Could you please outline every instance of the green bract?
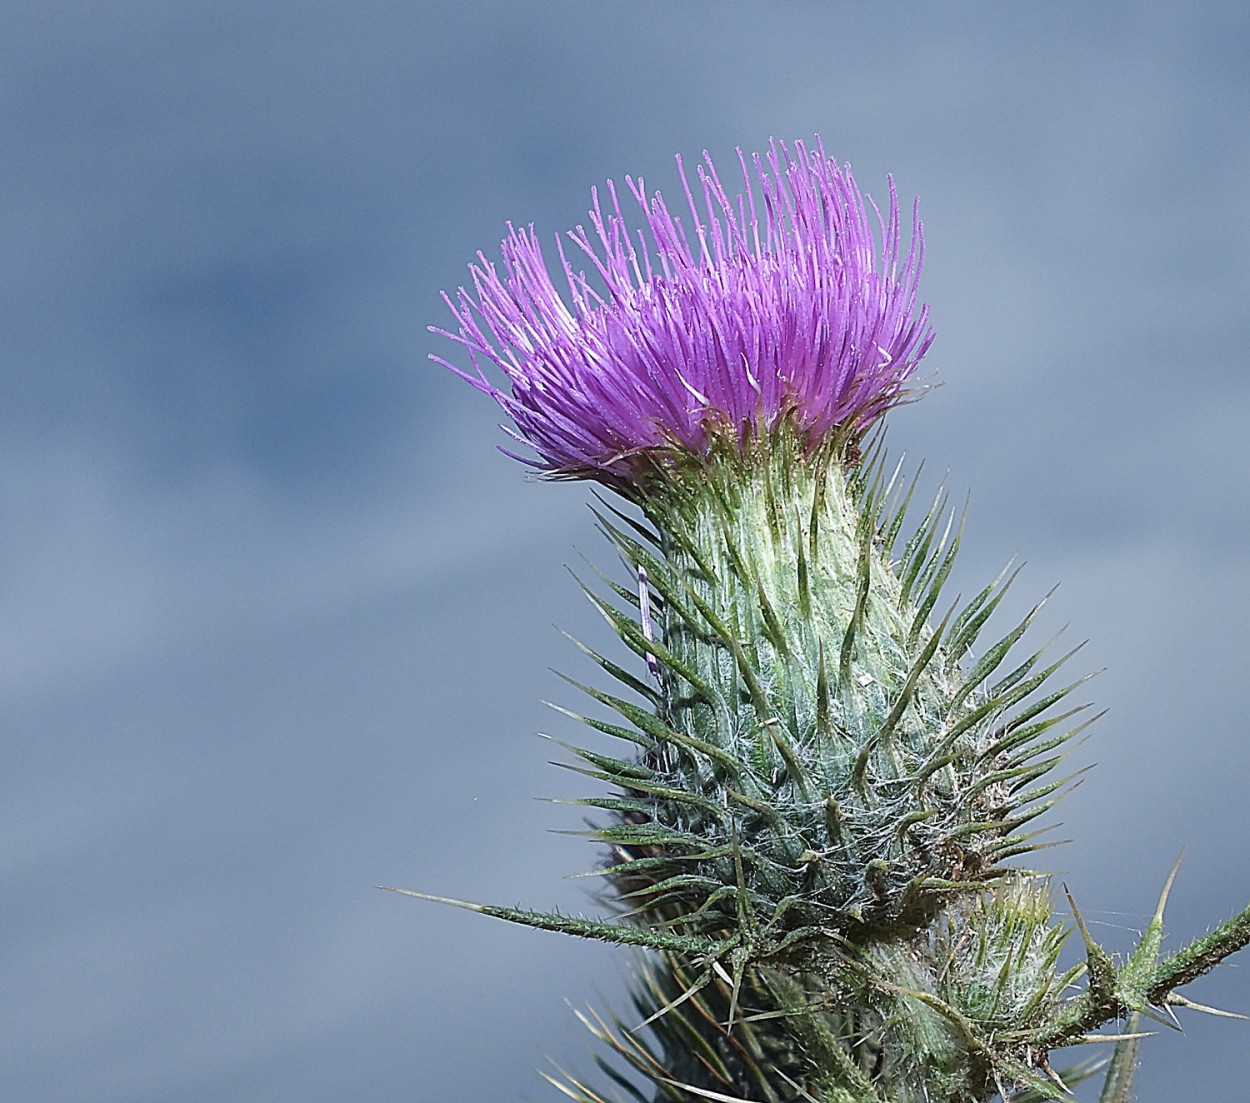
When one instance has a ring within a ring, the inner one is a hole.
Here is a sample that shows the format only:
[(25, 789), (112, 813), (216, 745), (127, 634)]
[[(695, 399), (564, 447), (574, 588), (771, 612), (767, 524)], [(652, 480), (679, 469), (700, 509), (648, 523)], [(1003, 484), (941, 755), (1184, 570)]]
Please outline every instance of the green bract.
[(640, 747), (638, 758), (616, 762), (588, 755), (597, 775), (629, 791), (625, 801), (606, 802), (623, 820), (597, 834), (631, 854), (612, 871), (636, 881), (644, 868), (649, 882), (630, 893), (639, 906), (676, 905), (687, 930), (716, 932), (742, 914), (770, 941), (796, 940), (833, 930), (855, 939), (926, 927), (953, 896), (984, 888), (1005, 871), (1001, 861), (1034, 845), (1023, 828), (1047, 806), (1060, 782), (1045, 780), (1070, 732), (1049, 709), (1074, 687), (1046, 688), (1063, 659), (1045, 665), (1041, 650), (1009, 665), (1008, 653), (1033, 616), (972, 659), (981, 629), (1004, 590), (991, 585), (965, 608), (945, 610), (936, 630), (928, 622), (958, 544), (954, 521), (937, 506), (900, 550), (902, 509), (876, 463), (847, 470), (836, 452), (804, 460), (786, 439), (774, 439), (744, 458), (729, 450), (657, 489), (642, 502), (654, 532), (633, 533), (617, 519), (600, 518), (621, 554), (650, 583), (657, 633), (649, 640), (631, 615), (598, 602), (629, 647), (657, 659), (661, 688), (651, 692), (654, 714), (596, 690), (587, 691), (634, 723), (610, 730)]

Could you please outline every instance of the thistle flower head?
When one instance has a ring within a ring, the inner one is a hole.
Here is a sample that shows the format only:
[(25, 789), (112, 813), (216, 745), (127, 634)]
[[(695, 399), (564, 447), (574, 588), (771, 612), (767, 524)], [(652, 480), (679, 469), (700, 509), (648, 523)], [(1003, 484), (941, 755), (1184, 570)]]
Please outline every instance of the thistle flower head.
[[(688, 215), (674, 215), (659, 192), (649, 196), (642, 181), (626, 177), (627, 190), (641, 208), (643, 227), (630, 230), (615, 185), (608, 183), (606, 204), (592, 191), (591, 232), (580, 226), (567, 235), (576, 250), (557, 244), (567, 298), (556, 287), (533, 228), (510, 228), (502, 246), (503, 272), (481, 254), (470, 268), (473, 286), (445, 298), (459, 325), (458, 334), (436, 329), (468, 349), (472, 373), (433, 357), (497, 401), (517, 426), (513, 436), (535, 449), (546, 471), (632, 484), (665, 455), (704, 456), (724, 441), (742, 451), (784, 427), (810, 452), (828, 438), (853, 441), (885, 410), (906, 396), (905, 382), (931, 343), (927, 306), (918, 306), (916, 290), (923, 254), (922, 228), (915, 208), (909, 252), (901, 255), (899, 204), (892, 178), (887, 216), (862, 197), (849, 170), (827, 157), (818, 139), (815, 149), (775, 142), (764, 156), (738, 154), (745, 188), (731, 199), (707, 153), (692, 183), (677, 158)], [(489, 362), (504, 372), (506, 390), (491, 382), (484, 369)]]

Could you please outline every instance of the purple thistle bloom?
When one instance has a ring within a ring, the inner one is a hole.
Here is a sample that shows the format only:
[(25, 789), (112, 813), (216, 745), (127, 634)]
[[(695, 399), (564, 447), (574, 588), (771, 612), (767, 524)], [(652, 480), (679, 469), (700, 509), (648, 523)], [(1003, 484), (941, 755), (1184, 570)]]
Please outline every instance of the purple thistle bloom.
[[(536, 450), (546, 471), (634, 483), (665, 449), (705, 456), (718, 440), (732, 440), (741, 451), (787, 422), (809, 451), (832, 433), (852, 441), (907, 392), (903, 385), (932, 341), (927, 305), (917, 309), (916, 288), (923, 257), (923, 234), (916, 204), (909, 253), (901, 259), (899, 207), (892, 177), (888, 219), (870, 202), (884, 250), (879, 270), (869, 212), (848, 167), (842, 172), (817, 140), (817, 149), (773, 143), (765, 157), (739, 155), (746, 189), (730, 200), (707, 153), (697, 171), (704, 213), (677, 158), (690, 216), (689, 231), (657, 192), (649, 201), (642, 180), (625, 180), (646, 221), (633, 237), (611, 181), (607, 210), (592, 190), (591, 235), (581, 226), (567, 235), (588, 259), (592, 272), (576, 271), (557, 240), (569, 301), (555, 288), (534, 229), (510, 229), (502, 246), (504, 275), (482, 253), (470, 268), (474, 288), (445, 299), (459, 323), (459, 334), (433, 329), (468, 348), (474, 375), (432, 356), (497, 401), (517, 426), (512, 436)], [(486, 359), (508, 376), (510, 391), (499, 390), (482, 371)]]

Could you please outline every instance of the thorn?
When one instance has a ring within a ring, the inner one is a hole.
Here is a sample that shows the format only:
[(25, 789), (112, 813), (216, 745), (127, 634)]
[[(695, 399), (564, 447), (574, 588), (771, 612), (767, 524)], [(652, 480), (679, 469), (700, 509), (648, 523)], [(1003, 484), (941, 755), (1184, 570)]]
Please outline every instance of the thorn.
[(1075, 922), (1086, 944), (1087, 948), (1092, 945), (1096, 945), (1093, 941), (1066, 882), (1061, 885), (1068, 902)]
[(1158, 963), (1164, 932), (1164, 913), (1169, 896), (1184, 855), (1182, 851), (1167, 878), (1153, 916), (1141, 938), (1137, 947), (1130, 957), (1126, 968), (1135, 982), (1148, 976), (1154, 971)]
[(1043, 1056), (1039, 1066), (1046, 1075), (1066, 1094), (1071, 1095), (1071, 1090), (1051, 1065), (1048, 1056)]
[(1146, 1032), (1138, 1032), (1108, 1035), (1102, 1034), (1084, 1034), (1063, 1045), (1071, 1045), (1105, 1043), (1115, 1044), (1127, 1040), (1142, 1039), (1155, 1036), (1158, 1032), (1148, 1031)]
[(389, 886), (374, 886), (378, 889), (459, 908), (479, 913), (483, 913), (487, 910), (486, 906), (452, 898), (448, 898), (412, 890)]
[(1153, 1007), (1147, 1006), (1135, 1009), (1138, 1013), (1172, 1030), (1183, 1033), (1183, 1029), (1172, 1010), (1166, 1006), (1162, 1009), (1166, 1016), (1155, 1011)]
[(694, 996), (708, 984), (712, 977), (712, 969), (710, 965), (694, 983), (675, 999), (659, 1009), (637, 1026), (634, 1030), (641, 1030)]
[(665, 1077), (657, 1076), (653, 1078), (659, 1082), (676, 1088), (682, 1091), (687, 1092), (705, 1099), (716, 1101), (716, 1103), (748, 1103), (742, 1097), (729, 1095), (701, 1088)]
[(1003, 1083), (996, 1070), (992, 1070), (992, 1074), (999, 1096), (1004, 1100), (1010, 1100), (1011, 1097), (1005, 1088)]
[(1161, 925), (1163, 921), (1165, 908), (1174, 882), (1185, 855), (1184, 849), (1182, 849), (1165, 883), (1152, 921)]
[(1250, 1021), (1250, 1016), (1215, 1008), (1192, 1001), (1175, 992), (1170, 992), (1166, 998), (1167, 1004), (1174, 1005), (1197, 1011), (1215, 1016)]
[(1089, 996), (1101, 1002), (1116, 992), (1118, 977), (1114, 963), (1105, 950), (1094, 941), (1067, 886), (1065, 882), (1062, 887), (1071, 909), (1074, 921), (1085, 943)]
[(797, 1082), (787, 1075), (779, 1068), (774, 1068), (773, 1071), (779, 1076), (797, 1092), (800, 1098), (811, 1103), (820, 1103), (817, 1099), (808, 1092)]

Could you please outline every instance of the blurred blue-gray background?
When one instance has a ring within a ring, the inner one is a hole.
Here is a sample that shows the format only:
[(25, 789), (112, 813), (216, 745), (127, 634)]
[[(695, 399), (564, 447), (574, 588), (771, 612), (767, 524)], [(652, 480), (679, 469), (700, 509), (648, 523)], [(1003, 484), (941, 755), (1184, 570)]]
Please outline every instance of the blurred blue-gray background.
[[(509, 218), (553, 235), (584, 219), (591, 185), (629, 172), (672, 188), (673, 159), (819, 134), (875, 196), (893, 172), (905, 198), (919, 193), (929, 241), (924, 291), (938, 336), (926, 369), (943, 386), (892, 418), (891, 444), (974, 498), (956, 589), (969, 593), (1016, 553), (1028, 560), (1012, 612), (1060, 581), (1038, 636), (1069, 622), (1097, 703), (1111, 708), (1072, 764), (1100, 763), (1062, 809), (1064, 848), (1046, 852), (1103, 940), (1127, 948), (1182, 847), (1169, 946), (1242, 906), (1250, 893), (1246, 679), (1250, 584), (1250, 278), (1250, 10), (1240, 3), (638, 2), (467, 3), (7, 0), (0, 12), (0, 648), (0, 1097), (34, 1103), (326, 1103), (559, 1098), (534, 1072), (548, 1060), (587, 1071), (591, 1046), (566, 1003), (621, 1006), (628, 956), (376, 891), (391, 883), (474, 899), (591, 911), (586, 882), (564, 877), (594, 864), (577, 809), (533, 800), (583, 792), (534, 733), (579, 734), (540, 700), (579, 704), (547, 667), (593, 676), (551, 624), (610, 646), (564, 566), (612, 559), (593, 531), (585, 487), (536, 483), (497, 451), (496, 408), (425, 358), (447, 348), (427, 333), (478, 248), (493, 256)], [(1250, 1026), (1186, 1014), (1188, 1033), (1147, 1042), (1139, 1099), (1245, 1099)], [(1250, 1012), (1250, 980), (1236, 964), (1191, 987), (1193, 999)]]

